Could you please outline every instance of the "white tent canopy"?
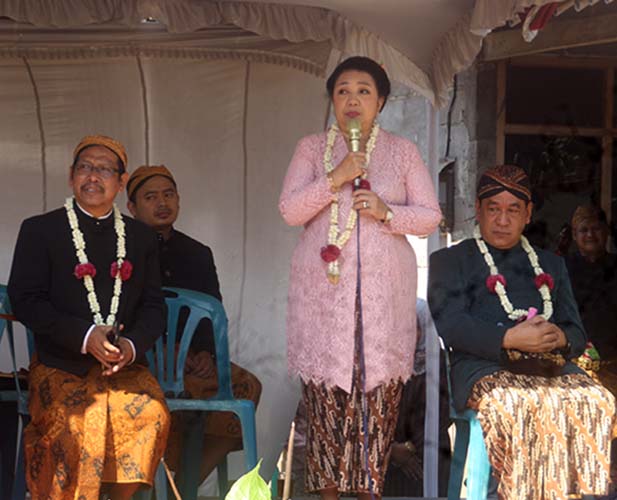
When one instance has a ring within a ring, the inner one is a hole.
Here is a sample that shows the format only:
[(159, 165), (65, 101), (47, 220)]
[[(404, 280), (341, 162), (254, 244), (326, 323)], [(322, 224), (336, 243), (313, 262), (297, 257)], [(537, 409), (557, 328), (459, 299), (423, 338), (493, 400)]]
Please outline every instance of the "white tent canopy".
[[(383, 63), (393, 79), (417, 91), (435, 104), (443, 105), (447, 98), (447, 91), (454, 74), (470, 65), (480, 50), (483, 36), (514, 18), (528, 6), (546, 4), (552, 0), (384, 0), (377, 3), (373, 0), (291, 0), (275, 2), (262, 1), (146, 0), (0, 0), (0, 15), (13, 21), (44, 29), (40, 31), (13, 25), (3, 33), (2, 46), (14, 54), (23, 54), (25, 49), (38, 46), (48, 53), (58, 44), (62, 45), (62, 36), (67, 35), (66, 44), (87, 51), (114, 48), (121, 51), (157, 48), (215, 46), (253, 51), (253, 55), (280, 52), (271, 44), (263, 45), (264, 40), (243, 37), (233, 30), (224, 33), (214, 28), (230, 25), (273, 40), (327, 42), (330, 48), (348, 54), (360, 53), (371, 57)], [(322, 50), (318, 47), (315, 52), (306, 50), (295, 59), (297, 65), (306, 64), (321, 75), (326, 68)], [(157, 20), (165, 29), (165, 36), (150, 36), (152, 32), (144, 28), (144, 19)], [(119, 26), (131, 29), (128, 35), (113, 28)], [(214, 36), (219, 43), (207, 43)], [(196, 32), (194, 37), (178, 36)], [(93, 30), (83, 30), (92, 25), (97, 27)], [(77, 28), (77, 34), (65, 31)]]

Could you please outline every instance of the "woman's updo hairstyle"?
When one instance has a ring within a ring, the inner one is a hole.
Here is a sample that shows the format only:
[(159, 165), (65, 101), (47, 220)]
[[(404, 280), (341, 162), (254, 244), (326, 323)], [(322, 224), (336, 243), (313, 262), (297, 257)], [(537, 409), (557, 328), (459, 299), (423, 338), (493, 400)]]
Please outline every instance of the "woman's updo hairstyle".
[(340, 75), (346, 71), (356, 71), (368, 73), (373, 79), (376, 85), (379, 96), (384, 98), (384, 102), (380, 110), (381, 111), (385, 105), (391, 90), (391, 83), (384, 69), (376, 62), (368, 57), (359, 56), (355, 56), (347, 59), (340, 63), (334, 70), (326, 82), (326, 86), (329, 97), (332, 99), (335, 85)]

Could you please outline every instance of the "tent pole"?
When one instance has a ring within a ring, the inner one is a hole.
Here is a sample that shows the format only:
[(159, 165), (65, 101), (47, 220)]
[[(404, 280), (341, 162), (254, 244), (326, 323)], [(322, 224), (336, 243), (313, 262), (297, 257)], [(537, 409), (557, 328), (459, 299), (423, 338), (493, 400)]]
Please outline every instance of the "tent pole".
[[(438, 492), (439, 422), (439, 378), (440, 368), (438, 337), (427, 330), (426, 334), (426, 402), (424, 428), (423, 483), (424, 496), (430, 498), (438, 498)], [(428, 167), (438, 196), (439, 176), (439, 110), (426, 100), (426, 106), (428, 143)], [(427, 252), (429, 255), (440, 247), (440, 240), (439, 229), (429, 236)]]

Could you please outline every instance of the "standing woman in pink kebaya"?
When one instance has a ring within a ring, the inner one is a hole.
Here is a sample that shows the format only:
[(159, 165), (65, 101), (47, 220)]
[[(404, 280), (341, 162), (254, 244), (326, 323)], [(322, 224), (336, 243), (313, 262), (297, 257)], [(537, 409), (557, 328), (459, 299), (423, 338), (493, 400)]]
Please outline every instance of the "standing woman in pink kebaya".
[[(417, 269), (415, 255), (404, 234), (427, 235), (437, 228), (441, 215), (431, 179), (415, 145), (407, 140), (382, 130), (375, 120), (390, 93), (390, 82), (384, 70), (373, 60), (363, 57), (353, 57), (342, 62), (327, 80), (327, 89), (332, 101), (336, 122), (327, 132), (305, 137), (298, 144), (286, 176), (279, 204), (282, 216), (290, 226), (304, 226), (292, 258), (287, 319), (289, 372), (301, 376), (308, 417), (307, 454), (307, 490), (321, 493), (321, 499), (336, 499), (341, 492), (356, 492), (359, 499), (369, 499), (371, 491), (380, 498), (397, 416), (402, 384), (411, 374), (416, 340), (415, 315)], [(368, 467), (372, 488), (369, 484), (364, 447), (360, 346), (362, 338), (364, 350), (368, 423)], [(352, 118), (361, 124), (360, 152), (350, 153), (349, 122)], [(361, 288), (361, 316), (356, 299), (357, 269), (357, 214), (360, 224)], [(360, 189), (353, 190), (353, 180), (362, 177)]]

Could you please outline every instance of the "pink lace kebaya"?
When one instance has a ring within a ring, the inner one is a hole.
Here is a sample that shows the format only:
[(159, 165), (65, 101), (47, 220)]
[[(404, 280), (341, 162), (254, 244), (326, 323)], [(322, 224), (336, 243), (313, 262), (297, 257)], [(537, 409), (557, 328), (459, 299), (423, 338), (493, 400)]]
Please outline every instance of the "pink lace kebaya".
[[(417, 271), (415, 255), (404, 234), (427, 235), (435, 230), (442, 216), (430, 176), (415, 145), (407, 140), (381, 130), (367, 171), (371, 188), (390, 208), (394, 215), (390, 223), (384, 224), (370, 217), (360, 217), (363, 319), (366, 357), (367, 390), (394, 379), (406, 380), (411, 374), (416, 340), (416, 321), (415, 314)], [(287, 325), (289, 373), (304, 379), (339, 387), (349, 392), (351, 388), (353, 360), (356, 275), (356, 231), (342, 249), (340, 282), (335, 286), (326, 277), (327, 263), (321, 258), (321, 249), (326, 246), (332, 196), (323, 163), (326, 133), (306, 137), (299, 142), (287, 173), (280, 198), (279, 209), (288, 225), (304, 227), (292, 257), (288, 302)], [(339, 226), (343, 228), (351, 207), (351, 184), (344, 184), (339, 196)], [(340, 133), (334, 145), (332, 160), (336, 166), (347, 155), (347, 147)]]

